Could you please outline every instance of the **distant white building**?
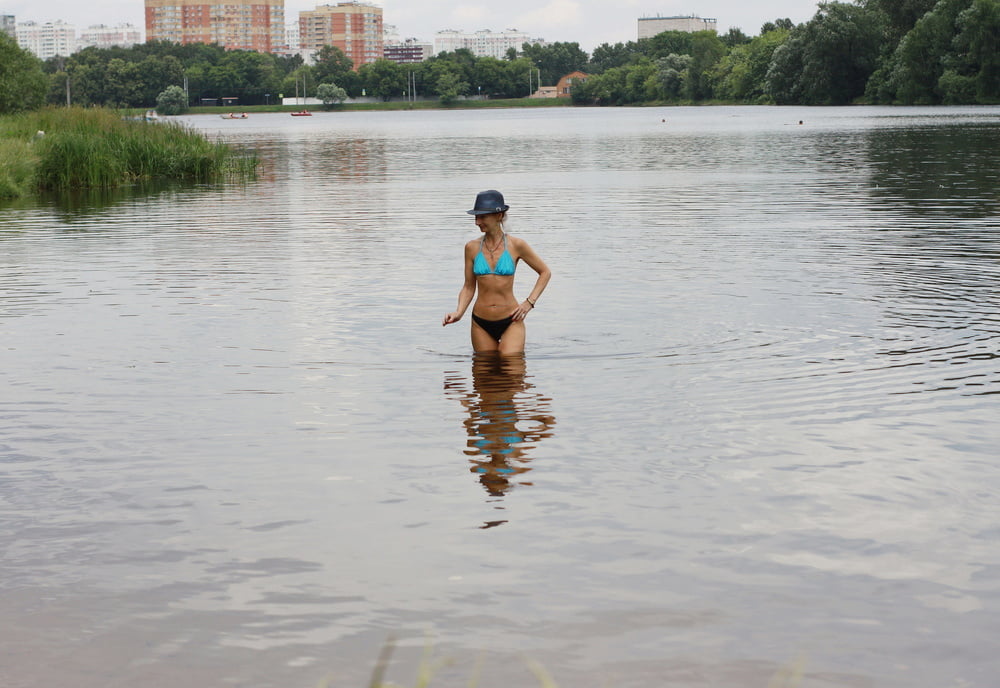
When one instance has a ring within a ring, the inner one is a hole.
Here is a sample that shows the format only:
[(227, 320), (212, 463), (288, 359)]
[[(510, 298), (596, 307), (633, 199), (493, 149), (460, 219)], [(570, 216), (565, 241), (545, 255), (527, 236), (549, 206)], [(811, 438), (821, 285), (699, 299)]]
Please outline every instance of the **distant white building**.
[(103, 24), (91, 26), (81, 32), (77, 42), (78, 49), (89, 47), (103, 48), (120, 47), (130, 47), (144, 42), (144, 31), (133, 25), (126, 23), (111, 27)]
[(0, 14), (0, 32), (6, 33), (16, 40), (16, 20), (15, 15)]
[(488, 30), (482, 30), (471, 33), (461, 32), (454, 30), (445, 30), (437, 32), (433, 43), (434, 55), (443, 52), (453, 52), (459, 49), (468, 49), (477, 57), (491, 57), (503, 59), (510, 47), (520, 52), (523, 43), (548, 45), (543, 39), (532, 37), (528, 34), (514, 29), (506, 29), (501, 32), (495, 32)]
[(717, 30), (717, 19), (711, 18), (702, 18), (694, 15), (689, 16), (649, 17), (639, 17), (638, 22), (638, 39), (650, 38), (665, 31), (676, 31), (693, 32), (707, 30)]
[(43, 60), (58, 56), (68, 56), (76, 50), (76, 31), (73, 25), (58, 21), (41, 24), (31, 21), (16, 24), (16, 38), (18, 45), (22, 48), (30, 51)]
[[(299, 23), (297, 22), (286, 23), (284, 31), (284, 44), (271, 52), (284, 57), (291, 57), (297, 55), (302, 55)], [(303, 55), (307, 63), (311, 64), (311, 56)]]

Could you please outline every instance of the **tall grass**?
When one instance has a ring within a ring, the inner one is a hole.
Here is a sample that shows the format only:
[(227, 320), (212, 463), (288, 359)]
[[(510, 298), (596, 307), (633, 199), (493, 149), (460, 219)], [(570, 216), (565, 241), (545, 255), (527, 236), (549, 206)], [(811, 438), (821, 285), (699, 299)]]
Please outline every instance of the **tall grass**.
[(36, 153), (29, 142), (17, 139), (0, 139), (0, 199), (7, 198), (19, 198), (26, 195), (36, 187), (35, 178), (38, 162)]
[[(255, 155), (242, 155), (226, 144), (209, 141), (199, 134), (175, 123), (124, 119), (115, 111), (93, 108), (49, 108), (39, 111), (0, 118), (0, 179), (10, 178), (8, 197), (23, 195), (26, 185), (42, 191), (88, 188), (112, 188), (149, 180), (163, 179), (209, 182), (228, 177), (247, 178), (254, 174), (258, 161)], [(6, 160), (20, 156), (34, 171), (29, 173)], [(0, 182), (0, 195), (5, 190)]]

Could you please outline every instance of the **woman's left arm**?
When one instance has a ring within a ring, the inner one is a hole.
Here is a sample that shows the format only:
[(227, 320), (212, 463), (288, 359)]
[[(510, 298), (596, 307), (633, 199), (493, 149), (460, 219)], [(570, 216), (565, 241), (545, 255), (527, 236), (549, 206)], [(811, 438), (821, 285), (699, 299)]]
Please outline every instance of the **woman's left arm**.
[(535, 307), (535, 303), (544, 291), (551, 278), (551, 272), (547, 265), (535, 252), (527, 242), (521, 239), (511, 238), (514, 240), (518, 258), (523, 261), (536, 272), (538, 276), (535, 284), (528, 297), (518, 307), (513, 316), (515, 320), (523, 320), (527, 313)]

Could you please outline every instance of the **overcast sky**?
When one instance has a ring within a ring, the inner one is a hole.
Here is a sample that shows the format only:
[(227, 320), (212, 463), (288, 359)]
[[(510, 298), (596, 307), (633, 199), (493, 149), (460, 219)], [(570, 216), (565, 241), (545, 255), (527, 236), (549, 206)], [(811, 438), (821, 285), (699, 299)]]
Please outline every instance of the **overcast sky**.
[[(816, 11), (817, 0), (774, 0), (770, 2), (750, 2), (746, 0), (704, 0), (700, 3), (687, 0), (509, 0), (502, 2), (479, 0), (385, 0), (374, 3), (384, 8), (384, 23), (397, 26), (401, 37), (412, 37), (431, 42), (437, 30), (454, 29), (461, 31), (517, 29), (549, 42), (572, 41), (588, 52), (600, 44), (635, 40), (637, 36), (637, 17), (691, 15), (717, 19), (719, 33), (725, 33), (731, 27), (741, 28), (747, 35), (757, 35), (763, 22), (786, 17), (797, 23), (808, 20)], [(92, 24), (114, 24), (128, 22), (144, 28), (144, 0), (0, 0), (0, 12), (15, 15), (17, 20), (44, 22), (62, 20), (76, 25), (78, 32)], [(301, 10), (313, 9), (317, 4), (336, 4), (337, 0), (285, 0), (286, 21), (294, 21)]]

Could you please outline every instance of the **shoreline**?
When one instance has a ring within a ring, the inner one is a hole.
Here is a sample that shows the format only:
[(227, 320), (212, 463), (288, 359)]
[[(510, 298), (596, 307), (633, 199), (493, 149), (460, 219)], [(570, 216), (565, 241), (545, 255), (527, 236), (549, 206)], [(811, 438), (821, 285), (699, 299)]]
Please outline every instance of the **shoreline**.
[[(288, 113), (305, 110), (315, 113), (329, 112), (370, 111), (443, 110), (493, 109), (502, 108), (532, 108), (571, 107), (575, 106), (570, 98), (550, 98), (540, 99), (524, 98), (517, 99), (477, 100), (459, 101), (450, 105), (444, 105), (438, 100), (367, 102), (346, 102), (342, 104), (326, 106), (322, 104), (264, 105), (234, 106), (191, 106), (182, 114), (198, 114), (257, 113)], [(127, 109), (127, 112), (142, 115), (146, 109)]]

